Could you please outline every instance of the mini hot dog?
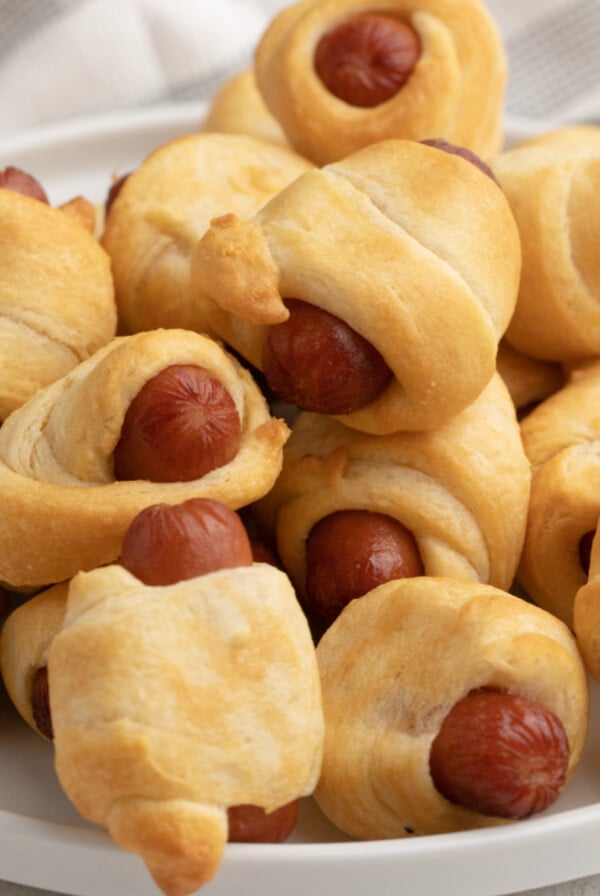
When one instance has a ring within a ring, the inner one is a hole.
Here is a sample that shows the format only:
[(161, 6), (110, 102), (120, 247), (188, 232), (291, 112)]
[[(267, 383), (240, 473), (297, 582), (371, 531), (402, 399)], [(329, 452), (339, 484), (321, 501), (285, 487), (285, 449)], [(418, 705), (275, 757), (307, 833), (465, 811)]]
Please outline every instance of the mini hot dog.
[(257, 84), (265, 103), (293, 146), (320, 165), (335, 161), (367, 145), (397, 137), (414, 140), (439, 137), (465, 145), (489, 160), (500, 150), (503, 102), (507, 76), (507, 59), (498, 28), (480, 0), (378, 0), (300, 0), (281, 11), (269, 24), (257, 46), (254, 67)]
[[(323, 731), (318, 674), (310, 632), (286, 575), (269, 564), (254, 562), (250, 539), (238, 514), (219, 501), (194, 497), (180, 504), (155, 504), (142, 510), (126, 529), (118, 566), (105, 567), (42, 592), (13, 611), (0, 638), (0, 667), (11, 698), (27, 723), (54, 744), (57, 772), (67, 794), (84, 816), (108, 827), (117, 843), (142, 855), (158, 884), (168, 895), (190, 893), (216, 873), (226, 841), (254, 843), (287, 840), (297, 821), (299, 798), (313, 791), (320, 765)], [(125, 782), (120, 774), (123, 761), (130, 771)], [(294, 697), (283, 702), (277, 698), (285, 691)], [(277, 676), (277, 689), (270, 684), (272, 674)]]
[(321, 169), (308, 171), (274, 197), (248, 222), (231, 213), (214, 219), (199, 243), (192, 259), (190, 298), (195, 318), (264, 374), (270, 389), (281, 399), (304, 410), (333, 415), (349, 426), (378, 436), (401, 430), (431, 430), (443, 424), (477, 398), (495, 371), (497, 348), (516, 303), (520, 265), (520, 248), (516, 226), (507, 203), (488, 166), (470, 151), (438, 139), (421, 142), (398, 140), (382, 141)]
[(324, 761), (315, 796), (323, 812), (338, 828), (357, 838), (376, 839), (440, 833), (501, 824), (536, 814), (555, 802), (576, 769), (587, 732), (589, 703), (586, 671), (574, 639), (566, 625), (545, 611), (491, 586), (436, 577), (390, 581), (348, 605), (327, 630), (317, 646), (326, 728)]
[(14, 587), (43, 586), (70, 578), (75, 572), (116, 560), (126, 528), (138, 511), (155, 502), (178, 503), (191, 497), (211, 497), (237, 509), (265, 495), (278, 474), (289, 429), (283, 421), (271, 417), (266, 401), (250, 374), (216, 342), (206, 336), (176, 329), (151, 331), (117, 339), (12, 414), (0, 431), (0, 481), (6, 513), (0, 548), (0, 579)]
[(4, 170), (0, 171), (0, 188), (12, 190), (21, 194), (38, 200), (47, 205), (51, 204), (50, 203), (48, 196), (42, 185), (37, 178), (25, 171), (14, 166), (7, 166)]
[(237, 514), (219, 501), (193, 498), (177, 505), (160, 504), (143, 509), (125, 533), (119, 564), (79, 574), (71, 581), (64, 621), (48, 650), (48, 679), (57, 774), (65, 792), (83, 816), (107, 827), (115, 842), (142, 857), (158, 885), (169, 895), (192, 893), (217, 872), (226, 839), (249, 842), (279, 842), (289, 836), (297, 817), (298, 799), (313, 791), (320, 766), (323, 732), (318, 673), (310, 631), (286, 575), (268, 563), (253, 563), (250, 541)]
[(282, 470), (271, 491), (252, 506), (254, 519), (263, 537), (274, 545), (312, 622), (329, 624), (349, 601), (392, 578), (438, 575), (484, 581), (506, 590), (511, 586), (520, 556), (526, 524), (531, 476), (510, 394), (497, 373), (478, 399), (453, 420), (431, 433), (397, 433), (386, 436), (372, 436), (352, 430), (324, 415), (301, 413), (292, 426), (292, 435), (284, 448)]

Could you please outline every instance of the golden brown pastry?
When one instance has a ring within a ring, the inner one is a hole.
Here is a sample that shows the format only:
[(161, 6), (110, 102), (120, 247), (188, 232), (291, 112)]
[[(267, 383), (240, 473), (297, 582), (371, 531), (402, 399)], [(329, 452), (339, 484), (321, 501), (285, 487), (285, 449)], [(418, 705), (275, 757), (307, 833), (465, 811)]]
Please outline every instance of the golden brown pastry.
[[(310, 404), (276, 391), (278, 371), (266, 380), (278, 396), (307, 410), (331, 413), (349, 426), (376, 434), (437, 428), (477, 398), (494, 373), (498, 343), (515, 306), (520, 266), (520, 248), (517, 229), (505, 198), (493, 179), (469, 160), (442, 148), (401, 139), (377, 143), (335, 164), (307, 172), (278, 194), (249, 222), (229, 214), (216, 219), (198, 245), (192, 263), (192, 290), (197, 328), (214, 332), (260, 370), (275, 364), (272, 340), (283, 341), (296, 351), (292, 373), (290, 359), (282, 347), (280, 369), (311, 391), (317, 379), (318, 402)], [(319, 320), (297, 339), (290, 302), (298, 303)], [(330, 339), (323, 318), (346, 330), (343, 340)], [(345, 346), (360, 342), (360, 365)], [(364, 357), (367, 374), (360, 373)]]
[(14, 412), (0, 430), (0, 491), (4, 500), (0, 531), (0, 580), (13, 587), (42, 586), (68, 579), (78, 571), (115, 561), (126, 526), (142, 508), (158, 502), (175, 503), (194, 496), (213, 497), (236, 509), (266, 494), (280, 470), (283, 445), (290, 433), (285, 422), (272, 418), (263, 396), (248, 372), (214, 340), (196, 333), (173, 328), (117, 338), (63, 378), (37, 394), (27, 405)]
[(497, 359), (497, 369), (507, 386), (517, 411), (523, 414), (558, 390), (565, 383), (566, 375), (562, 365), (556, 362), (549, 362), (530, 357), (519, 352), (503, 339), (499, 343)]
[(231, 210), (243, 218), (252, 216), (267, 200), (311, 166), (307, 161), (290, 150), (259, 139), (239, 134), (200, 133), (183, 136), (156, 149), (126, 180), (110, 208), (101, 242), (111, 259), (118, 307), (120, 332), (129, 333), (163, 326), (195, 328), (188, 308), (187, 295), (190, 258), (194, 247), (214, 216)]
[(242, 134), (271, 142), (289, 148), (289, 144), (278, 123), (268, 110), (256, 85), (254, 70), (250, 68), (242, 71), (226, 81), (212, 100), (207, 114), (202, 123), (202, 131), (236, 134)]
[(147, 587), (119, 565), (78, 574), (71, 583), (65, 623), (50, 645), (48, 667), (57, 773), (63, 788), (82, 816), (106, 827), (117, 844), (140, 855), (166, 896), (192, 893), (216, 873), (227, 838), (227, 808), (239, 804), (256, 804), (270, 811), (312, 791), (319, 773), (323, 735), (320, 689), (314, 649), (306, 622), (286, 575), (265, 563), (223, 570), (173, 585)]
[(43, 387), (63, 376), (75, 366), (109, 341), (115, 334), (116, 310), (109, 258), (80, 220), (65, 211), (13, 190), (0, 188), (0, 363), (2, 371), (0, 386), (0, 422)]
[[(353, 588), (358, 566), (381, 568), (379, 575), (389, 575), (380, 554), (396, 550), (388, 534), (380, 545), (378, 535), (371, 556), (365, 555), (361, 546), (370, 536), (360, 526), (369, 526), (375, 513), (402, 525), (410, 534), (422, 565), (420, 574), (486, 582), (507, 590), (512, 582), (523, 542), (529, 494), (530, 472), (509, 393), (497, 374), (479, 398), (453, 420), (431, 433), (400, 433), (377, 437), (354, 431), (323, 415), (299, 414), (285, 448), (282, 472), (270, 492), (253, 507), (259, 530), (276, 542), (279, 555), (304, 605), (327, 621), (321, 595), (326, 586), (313, 578), (324, 563), (336, 581), (336, 595)], [(348, 525), (329, 551), (313, 541), (323, 523), (347, 514)], [(398, 555), (406, 557), (409, 548), (398, 544)], [(350, 524), (356, 528), (356, 545)], [(370, 519), (360, 514), (368, 510)]]
[(296, 150), (321, 165), (337, 160), (379, 140), (399, 137), (408, 139), (441, 138), (466, 146), (488, 159), (500, 150), (502, 113), (507, 72), (506, 56), (497, 27), (480, 0), (421, 0), (417, 4), (401, 0), (302, 0), (284, 9), (272, 20), (254, 53), (257, 85), (267, 105)]
[(518, 573), (519, 581), (534, 601), (572, 626), (573, 620), (573, 603), (576, 593), (587, 581), (591, 543), (600, 515), (600, 462), (596, 448), (600, 423), (598, 408), (600, 400), (600, 364), (596, 362), (571, 374), (566, 385), (531, 412), (521, 423), (524, 448), (532, 464), (532, 483), (526, 535)]
[(587, 733), (589, 703), (586, 673), (574, 639), (566, 626), (550, 614), (514, 596), (484, 584), (427, 577), (388, 582), (348, 606), (328, 630), (317, 646), (326, 731), (323, 767), (315, 797), (324, 814), (343, 831), (362, 839), (402, 838), (408, 835), (432, 834), (496, 825), (540, 811), (558, 796), (576, 768)]
[(506, 340), (520, 352), (538, 359), (571, 363), (600, 355), (600, 265), (596, 248), (600, 225), (596, 199), (600, 177), (600, 128), (590, 127), (543, 136), (500, 155), (494, 163), (493, 168), (511, 206), (519, 230), (522, 247), (522, 273), (516, 309), (506, 332)]
[(589, 569), (587, 581), (580, 587), (575, 595), (573, 613), (573, 626), (578, 645), (588, 669), (595, 680), (600, 683), (600, 539), (597, 528), (591, 541)]
[(23, 720), (37, 733), (52, 740), (51, 722), (47, 710), (47, 666), (48, 649), (51, 641), (62, 626), (67, 604), (69, 581), (48, 588), (21, 603), (12, 610), (0, 633), (0, 671), (8, 694)]
[(565, 145), (587, 143), (593, 140), (600, 140), (600, 126), (593, 124), (579, 123), (571, 125), (564, 125), (551, 130), (545, 130), (525, 139), (519, 141), (518, 147), (545, 144), (561, 144)]
[(83, 196), (78, 195), (59, 206), (63, 213), (71, 216), (93, 235), (98, 236), (100, 235), (99, 231), (101, 226), (102, 216), (99, 206), (95, 205)]

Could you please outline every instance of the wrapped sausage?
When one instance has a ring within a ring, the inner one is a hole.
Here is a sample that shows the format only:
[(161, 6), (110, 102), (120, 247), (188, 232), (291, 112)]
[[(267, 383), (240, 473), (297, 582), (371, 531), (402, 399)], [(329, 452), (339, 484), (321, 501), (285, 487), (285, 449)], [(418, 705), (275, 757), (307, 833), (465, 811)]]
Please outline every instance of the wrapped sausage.
[(264, 100), (294, 147), (320, 165), (337, 160), (365, 146), (384, 139), (399, 137), (408, 139), (441, 138), (467, 146), (484, 157), (492, 157), (500, 150), (502, 113), (507, 73), (506, 56), (498, 29), (483, 4), (475, 0), (420, 0), (416, 3), (405, 0), (301, 0), (281, 11), (273, 20), (260, 41), (255, 54), (256, 79)]
[(277, 195), (249, 222), (229, 214), (216, 219), (198, 245), (192, 262), (191, 293), (197, 328), (215, 333), (263, 373), (276, 396), (305, 410), (331, 414), (353, 428), (376, 434), (437, 428), (479, 396), (495, 371), (498, 344), (515, 307), (520, 267), (519, 237), (508, 203), (492, 177), (457, 148), (397, 139), (375, 144), (339, 162), (304, 174)]
[(180, 896), (194, 891), (216, 874), (226, 841), (281, 842), (295, 825), (298, 801), (315, 787), (322, 753), (323, 723), (316, 658), (308, 626), (286, 574), (265, 563), (253, 563), (250, 541), (238, 514), (212, 499), (191, 499), (176, 505), (154, 504), (136, 516), (124, 535), (119, 566), (106, 566), (49, 589), (14, 610), (0, 638), (0, 663), (9, 693), (26, 722), (54, 743), (56, 771), (63, 789), (83, 816), (107, 828), (117, 844), (140, 855), (165, 895)]
[(399, 838), (505, 824), (544, 810), (558, 798), (577, 767), (586, 736), (589, 716), (589, 699), (586, 673), (573, 636), (561, 620), (515, 596), (481, 583), (424, 577), (386, 583), (349, 605), (329, 628), (317, 646), (326, 730), (323, 766), (315, 797), (324, 814), (344, 832), (361, 839)]
[[(530, 467), (524, 452), (512, 402), (502, 379), (496, 375), (477, 401), (450, 422), (431, 433), (400, 433), (377, 437), (354, 431), (323, 415), (299, 414), (285, 448), (282, 472), (270, 492), (253, 507), (259, 529), (277, 544), (279, 555), (311, 617), (329, 623), (350, 598), (356, 597), (388, 578), (421, 575), (443, 576), (486, 582), (507, 590), (511, 585), (523, 543), (529, 495)], [(321, 548), (323, 526), (335, 526), (332, 537)], [(370, 535), (378, 521), (380, 530)]]
[(81, 569), (89, 569), (116, 560), (125, 528), (142, 508), (157, 502), (176, 503), (191, 497), (212, 497), (236, 509), (262, 497), (277, 478), (289, 429), (283, 421), (272, 417), (262, 393), (247, 371), (213, 339), (188, 331), (174, 329), (152, 331), (117, 338), (11, 415), (0, 430), (0, 484), (4, 509), (0, 526), (0, 579), (13, 587), (39, 587), (68, 579)]
[(313, 790), (319, 768), (322, 733), (319, 684), (310, 634), (285, 574), (266, 564), (253, 568), (212, 573), (202, 584), (195, 580), (160, 588), (149, 588), (115, 565), (77, 576), (71, 585), (66, 622), (50, 646), (48, 666), (58, 778), (64, 790), (84, 817), (106, 826), (117, 844), (142, 855), (157, 882), (169, 896), (193, 892), (216, 873), (227, 837), (227, 807), (254, 803), (269, 812)]

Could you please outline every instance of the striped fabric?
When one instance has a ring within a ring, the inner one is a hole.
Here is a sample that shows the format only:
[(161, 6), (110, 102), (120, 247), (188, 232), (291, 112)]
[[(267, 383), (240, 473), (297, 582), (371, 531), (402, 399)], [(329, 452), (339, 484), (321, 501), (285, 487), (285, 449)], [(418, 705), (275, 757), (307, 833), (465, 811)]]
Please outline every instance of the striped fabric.
[[(600, 117), (600, 0), (564, 0), (560, 4), (537, 2), (529, 5), (535, 9), (535, 16), (514, 13), (504, 24), (506, 44), (511, 64), (507, 101), (508, 114), (533, 119), (572, 121)], [(507, 15), (506, 7), (509, 3), (496, 0), (498, 7), (505, 6), (504, 13), (499, 9), (499, 17)]]
[(0, 136), (49, 123), (136, 107), (209, 98), (228, 76), (251, 63), (252, 51), (273, 12), (283, 3), (273, 0), (92, 0), (0, 0)]
[(48, 22), (68, 14), (69, 8), (75, 6), (78, 0), (46, 0), (42, 3), (37, 0), (0, 0), (0, 60), (4, 59), (13, 49), (29, 39), (34, 33)]
[[(271, 17), (290, 0), (81, 0), (0, 0), (0, 135), (51, 122), (136, 107), (209, 98), (227, 77), (251, 62), (253, 47)], [(600, 0), (488, 0), (487, 6), (501, 28), (509, 54), (511, 66), (507, 97), (507, 115), (527, 120), (550, 122), (600, 118)]]

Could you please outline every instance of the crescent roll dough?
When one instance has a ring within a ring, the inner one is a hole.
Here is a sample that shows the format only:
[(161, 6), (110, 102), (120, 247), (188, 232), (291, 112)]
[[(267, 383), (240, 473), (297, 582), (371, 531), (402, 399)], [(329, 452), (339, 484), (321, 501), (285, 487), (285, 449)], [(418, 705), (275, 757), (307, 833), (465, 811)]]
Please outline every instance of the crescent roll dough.
[(268, 326), (287, 319), (286, 298), (302, 299), (342, 319), (380, 352), (393, 374), (391, 384), (367, 406), (339, 418), (349, 426), (376, 434), (438, 427), (474, 400), (494, 374), (498, 343), (515, 306), (520, 266), (519, 236), (507, 202), (495, 182), (474, 165), (455, 154), (413, 141), (392, 140), (375, 144), (339, 162), (304, 174), (276, 196), (249, 222), (230, 214), (216, 219), (198, 245), (192, 263), (192, 290), (196, 317), (195, 328), (215, 332), (259, 369)]
[[(283, 445), (290, 433), (284, 421), (271, 418), (265, 399), (248, 372), (214, 340), (193, 332), (173, 329), (118, 337), (63, 378), (37, 394), (29, 403), (13, 413), (0, 430), (0, 490), (4, 501), (0, 524), (0, 579), (14, 587), (46, 585), (68, 579), (81, 569), (89, 569), (117, 559), (123, 534), (134, 516), (146, 506), (160, 502), (177, 503), (192, 497), (211, 497), (237, 509), (266, 494), (280, 471)], [(130, 403), (149, 379), (173, 364), (191, 364), (207, 368), (229, 392), (237, 408), (241, 424), (241, 445), (235, 458), (194, 481), (156, 483), (145, 480), (114, 481), (113, 454)]]
[(592, 542), (588, 580), (578, 590), (575, 596), (573, 611), (573, 627), (581, 653), (591, 674), (596, 681), (600, 682), (600, 539), (597, 528)]
[[(417, 140), (438, 137), (466, 146), (484, 157), (493, 157), (500, 149), (502, 112), (507, 73), (506, 56), (497, 27), (479, 0), (377, 0), (304, 0), (283, 10), (273, 20), (260, 41), (255, 54), (255, 68), (257, 83), (267, 105), (296, 149), (320, 165), (334, 161), (372, 143), (393, 137)], [(408, 80), (394, 96), (374, 107), (366, 108), (351, 105), (333, 95), (317, 75), (314, 63), (315, 49), (321, 37), (343, 21), (370, 11), (390, 16), (411, 25), (420, 40), (420, 56)]]
[(522, 245), (522, 273), (516, 309), (506, 333), (506, 340), (524, 354), (551, 361), (572, 362), (600, 355), (600, 263), (596, 249), (600, 230), (597, 194), (600, 187), (600, 128), (587, 127), (561, 134), (556, 132), (504, 153), (496, 159), (493, 168), (510, 204), (518, 226)]
[(447, 800), (436, 790), (429, 768), (430, 747), (450, 709), (472, 690), (484, 687), (502, 689), (537, 702), (558, 716), (567, 734), (570, 750), (567, 781), (577, 766), (587, 732), (589, 702), (586, 673), (573, 636), (560, 620), (519, 598), (487, 585), (436, 578), (418, 578), (388, 582), (349, 604), (324, 635), (317, 647), (326, 731), (323, 766), (315, 797), (324, 814), (343, 831), (362, 839), (397, 838), (412, 834), (432, 834), (503, 824), (505, 819), (484, 815)]
[(596, 529), (600, 512), (600, 465), (597, 449), (600, 425), (597, 408), (600, 401), (600, 363), (595, 362), (572, 373), (566, 385), (536, 408), (521, 424), (524, 447), (532, 465), (532, 483), (526, 535), (518, 573), (519, 580), (533, 600), (571, 625), (575, 593), (586, 583), (587, 571), (581, 564), (581, 541), (584, 536), (590, 537)]
[(8, 694), (23, 720), (38, 734), (46, 735), (40, 731), (35, 721), (32, 704), (33, 681), (37, 672), (47, 666), (48, 648), (53, 638), (62, 626), (66, 609), (69, 581), (55, 585), (24, 601), (10, 613), (0, 633), (0, 671)]
[(267, 535), (276, 539), (280, 557), (299, 594), (305, 596), (306, 562), (306, 541), (313, 526), (321, 519), (340, 510), (365, 509), (389, 515), (404, 525), (415, 537), (426, 575), (440, 575), (485, 582), (507, 589), (512, 583), (523, 541), (529, 493), (530, 471), (522, 446), (514, 408), (502, 380), (496, 375), (477, 401), (451, 421), (432, 433), (398, 433), (378, 438), (352, 430), (323, 415), (299, 414), (286, 447), (282, 471), (271, 491), (253, 507), (258, 525)]
[(278, 123), (268, 110), (256, 85), (254, 69), (246, 69), (226, 81), (211, 102), (208, 112), (202, 123), (202, 130), (206, 132), (213, 131), (223, 133), (243, 134), (290, 148), (289, 144)]
[(592, 140), (600, 141), (600, 126), (591, 124), (580, 123), (572, 125), (564, 125), (551, 130), (544, 130), (526, 139), (520, 140), (518, 144), (519, 147), (543, 144), (564, 144), (562, 145), (588, 143)]
[(195, 246), (214, 216), (231, 211), (243, 218), (250, 217), (271, 197), (312, 165), (292, 151), (257, 138), (238, 134), (199, 133), (186, 135), (157, 148), (126, 180), (109, 211), (101, 242), (111, 259), (121, 333), (129, 333), (161, 327), (192, 328), (187, 299), (190, 257)]
[(0, 369), (0, 422), (41, 388), (60, 378), (112, 338), (116, 328), (116, 310), (109, 258), (88, 230), (70, 214), (12, 190), (0, 188)]
[(104, 826), (121, 847), (139, 854), (166, 896), (182, 896), (195, 890), (215, 874), (227, 839), (227, 807), (243, 804), (259, 805), (269, 812), (313, 791), (319, 772), (322, 752), (323, 724), (319, 681), (314, 649), (306, 622), (286, 575), (265, 563), (225, 570), (165, 587), (147, 587), (118, 565), (78, 574), (71, 583), (64, 626), (51, 643), (48, 658), (49, 687), (54, 729), (56, 771), (63, 789), (83, 816)]

